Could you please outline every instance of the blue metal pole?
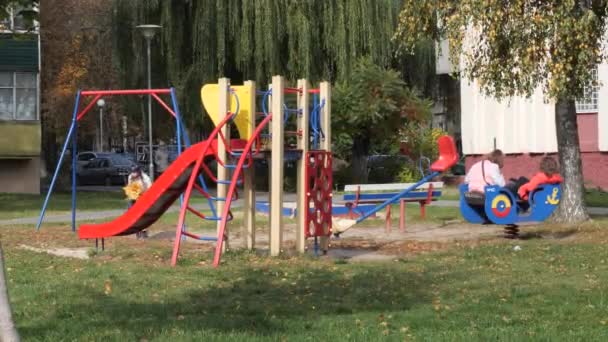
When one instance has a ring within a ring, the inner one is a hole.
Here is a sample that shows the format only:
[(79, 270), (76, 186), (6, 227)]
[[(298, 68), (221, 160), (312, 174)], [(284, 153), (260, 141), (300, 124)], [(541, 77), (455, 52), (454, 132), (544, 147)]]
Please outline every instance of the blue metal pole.
[(173, 109), (176, 115), (176, 128), (178, 155), (181, 155), (182, 150), (181, 139), (181, 129), (182, 131), (181, 122), (181, 115), (179, 110), (176, 96), (174, 88), (170, 88), (170, 92), (172, 103)]
[[(176, 98), (175, 89), (172, 87), (170, 90), (171, 99), (174, 112), (176, 116), (175, 121), (176, 119), (176, 135), (177, 151), (179, 157), (182, 151), (181, 130), (182, 130), (181, 123), (181, 118)], [(183, 193), (180, 196), (180, 209), (183, 205)], [(182, 235), (182, 240), (186, 239), (186, 235)], [(185, 232), (185, 224), (182, 228)]]
[(74, 123), (74, 128), (72, 136), (72, 232), (76, 232), (76, 183), (77, 155), (77, 145), (78, 127), (78, 123), (76, 120)]
[(80, 99), (80, 89), (77, 93), (76, 98), (73, 115), (72, 118), (72, 122), (69, 129), (61, 152), (60, 157), (55, 170), (53, 177), (42, 208), (36, 228), (37, 232), (39, 230), (46, 211), (49, 200), (55, 185), (56, 180), (61, 167), (66, 150), (71, 138), (75, 128), (76, 124), (76, 116), (78, 111)]
[(375, 213), (383, 209), (389, 205), (397, 201), (407, 193), (417, 188), (431, 179), (440, 174), (440, 172), (434, 172), (424, 177), (419, 181), (411, 186), (405, 189), (400, 192), (376, 207), (365, 213), (360, 217), (356, 220), (356, 224), (361, 222)]

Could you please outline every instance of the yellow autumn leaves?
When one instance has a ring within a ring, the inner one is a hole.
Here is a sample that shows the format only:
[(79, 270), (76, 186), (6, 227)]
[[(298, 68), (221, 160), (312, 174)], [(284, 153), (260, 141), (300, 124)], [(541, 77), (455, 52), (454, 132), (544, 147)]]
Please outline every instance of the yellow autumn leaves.
[(135, 200), (141, 195), (143, 188), (140, 182), (133, 182), (122, 188), (124, 189), (125, 194), (129, 200)]
[(518, 95), (530, 95), (538, 86), (542, 87), (549, 98), (576, 98), (582, 95), (583, 89), (590, 81), (592, 68), (605, 58), (601, 48), (606, 27), (607, 11), (598, 11), (574, 1), (556, 2), (546, 2), (519, 0), (507, 2), (495, 0), (482, 1), (466, 0), (460, 1), (440, 0), (432, 2), (421, 0), (405, 0), (393, 40), (403, 49), (411, 53), (417, 43), (429, 38), (448, 40), (452, 64), (461, 66), (457, 72), (469, 79), (477, 79), (484, 87), (486, 93), (499, 97)]

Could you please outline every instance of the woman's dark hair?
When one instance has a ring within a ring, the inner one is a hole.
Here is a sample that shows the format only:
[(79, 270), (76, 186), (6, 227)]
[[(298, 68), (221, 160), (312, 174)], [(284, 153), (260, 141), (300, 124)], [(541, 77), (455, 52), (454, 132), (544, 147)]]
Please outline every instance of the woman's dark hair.
[(491, 162), (497, 164), (501, 169), (503, 166), (504, 156), (503, 152), (499, 149), (495, 149), (487, 155), (486, 159)]
[(559, 174), (559, 167), (555, 159), (549, 156), (544, 156), (546, 157), (543, 157), (540, 163), (540, 171), (544, 173), (549, 177), (550, 177), (555, 174)]
[(137, 165), (136, 165), (131, 168), (131, 173), (135, 173), (136, 174), (141, 175), (142, 171), (141, 167)]

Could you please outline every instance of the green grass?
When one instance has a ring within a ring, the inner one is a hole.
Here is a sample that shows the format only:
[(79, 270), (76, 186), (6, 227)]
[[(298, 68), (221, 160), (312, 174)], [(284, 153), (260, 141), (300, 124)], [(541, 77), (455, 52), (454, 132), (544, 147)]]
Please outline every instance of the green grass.
[[(38, 195), (0, 193), (0, 220), (24, 217), (37, 217), (40, 213), (46, 194)], [(93, 211), (123, 209), (127, 209), (127, 203), (123, 192), (77, 192), (77, 211)], [(71, 193), (53, 193), (50, 199), (46, 214), (64, 214), (70, 212), (72, 200)], [(198, 196), (192, 198), (192, 203), (197, 204), (202, 204), (207, 202), (205, 198)]]
[(598, 189), (586, 188), (585, 199), (588, 206), (595, 207), (608, 207), (608, 192), (603, 191)]
[[(188, 243), (178, 267), (169, 268), (170, 244), (164, 241), (109, 240), (107, 250), (86, 261), (47, 256), (14, 248), (19, 242), (33, 244), (33, 235), (24, 235), (16, 228), (4, 229), (6, 264), (12, 303), (18, 329), (25, 341), (170, 341), (401, 341), (405, 340), (450, 341), (496, 340), (601, 341), (608, 339), (608, 269), (606, 220), (575, 230), (560, 230), (576, 240), (536, 239), (514, 242), (522, 246), (522, 251), (513, 251), (513, 243), (499, 240), (478, 244), (454, 244), (447, 250), (414, 256), (405, 256), (386, 263), (347, 263), (309, 257), (271, 259), (244, 252), (229, 253), (220, 269), (209, 268), (209, 253)], [(55, 245), (69, 240), (71, 235), (57, 231), (38, 236), (47, 244)]]
[[(44, 199), (44, 195), (28, 195), (0, 193), (0, 220), (24, 217), (34, 217), (39, 215)], [(126, 203), (122, 192), (79, 192), (77, 195), (77, 207), (79, 211), (93, 211), (119, 209), (126, 209)], [(58, 214), (70, 212), (71, 207), (71, 194), (67, 193), (58, 193), (52, 195), (46, 214)], [(608, 207), (608, 193), (597, 189), (587, 189), (585, 199), (588, 206), (597, 207)], [(457, 187), (447, 187), (442, 190), (441, 200), (458, 200), (459, 196)], [(193, 198), (193, 203), (200, 204), (207, 202), (204, 198), (197, 196)], [(342, 198), (339, 192), (334, 196), (337, 198)]]
[[(38, 216), (44, 202), (45, 194), (41, 195), (14, 194), (0, 193), (0, 219), (8, 219), (22, 217), (29, 217)], [(91, 210), (95, 211), (126, 208), (126, 203), (123, 192), (79, 192), (77, 195), (77, 206), (78, 210)], [(46, 212), (63, 213), (71, 211), (72, 198), (70, 193), (54, 193), (51, 198)]]

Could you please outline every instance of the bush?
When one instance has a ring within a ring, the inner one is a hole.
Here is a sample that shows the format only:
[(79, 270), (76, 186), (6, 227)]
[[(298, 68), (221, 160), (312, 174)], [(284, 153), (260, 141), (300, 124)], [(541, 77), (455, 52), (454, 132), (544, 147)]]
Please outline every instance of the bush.
[(343, 167), (333, 172), (333, 188), (336, 189), (343, 189), (345, 185), (353, 183), (352, 178), (350, 167)]
[(398, 175), (403, 168), (413, 163), (413, 162), (409, 157), (401, 155), (373, 155), (368, 158), (368, 171), (369, 169), (368, 180), (369, 183), (390, 183), (398, 180)]
[(405, 165), (397, 175), (396, 177), (396, 181), (400, 183), (411, 183), (419, 181), (421, 177), (420, 172), (419, 170), (411, 165)]
[(399, 133), (402, 141), (405, 145), (406, 153), (415, 160), (421, 157), (426, 157), (434, 161), (438, 156), (437, 140), (442, 136), (448, 134), (440, 128), (431, 128), (428, 124), (410, 123), (403, 128)]

